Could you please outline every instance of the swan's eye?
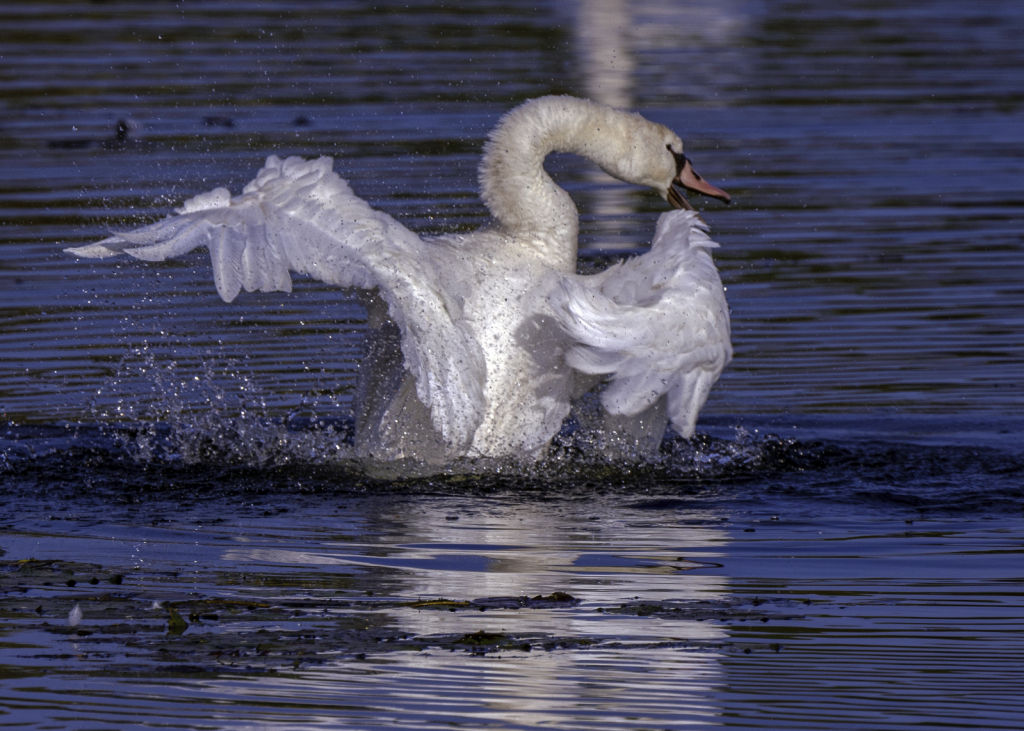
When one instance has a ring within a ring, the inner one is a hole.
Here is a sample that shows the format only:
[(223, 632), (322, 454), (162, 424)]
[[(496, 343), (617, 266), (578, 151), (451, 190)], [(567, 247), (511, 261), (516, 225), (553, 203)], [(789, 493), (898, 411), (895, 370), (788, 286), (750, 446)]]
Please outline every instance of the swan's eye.
[(669, 152), (671, 152), (675, 159), (677, 168), (677, 177), (680, 175), (687, 161), (687, 159), (683, 153), (676, 152), (672, 147), (670, 143), (665, 146)]

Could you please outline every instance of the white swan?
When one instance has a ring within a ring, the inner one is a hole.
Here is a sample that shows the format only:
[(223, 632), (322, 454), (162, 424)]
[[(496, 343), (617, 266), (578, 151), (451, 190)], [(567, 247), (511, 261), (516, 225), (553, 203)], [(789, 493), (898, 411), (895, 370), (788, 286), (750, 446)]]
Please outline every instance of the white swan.
[[(708, 392), (731, 357), (729, 316), (722, 285), (708, 250), (715, 247), (704, 224), (674, 185), (729, 201), (729, 196), (693, 172), (677, 134), (636, 114), (561, 95), (530, 100), (506, 114), (489, 136), (480, 170), (481, 195), (496, 221), (472, 234), (423, 239), (358, 197), (332, 169), (332, 159), (271, 158), (238, 197), (222, 187), (187, 200), (177, 214), (151, 225), (67, 252), (97, 258), (125, 253), (147, 261), (165, 260), (204, 245), (210, 249), (217, 292), (228, 303), (245, 291), (291, 291), (290, 270), (333, 284), (362, 290), (373, 332), (361, 374), (356, 437), (358, 453), (384, 461), (409, 457), (435, 463), (462, 456), (538, 458), (570, 412), (570, 401), (603, 382), (604, 426), (648, 447), (659, 443), (668, 420), (683, 437), (690, 437)], [(576, 276), (578, 213), (569, 195), (547, 175), (542, 162), (552, 150), (585, 156), (619, 180), (651, 187), (680, 210), (662, 215), (650, 252), (592, 276)]]

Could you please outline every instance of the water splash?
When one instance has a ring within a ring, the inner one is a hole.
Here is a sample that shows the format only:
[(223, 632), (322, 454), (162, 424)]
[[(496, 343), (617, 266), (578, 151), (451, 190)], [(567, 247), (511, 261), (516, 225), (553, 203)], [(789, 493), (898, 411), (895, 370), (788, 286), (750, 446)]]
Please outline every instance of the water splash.
[(49, 490), (55, 494), (114, 493), (129, 502), (153, 495), (348, 491), (471, 494), (592, 496), (613, 493), (653, 500), (649, 509), (676, 509), (700, 499), (764, 504), (790, 496), (831, 505), (875, 506), (885, 510), (1019, 510), (1024, 504), (1024, 456), (994, 448), (841, 440), (785, 438), (738, 426), (729, 437), (700, 433), (688, 440), (669, 432), (653, 452), (639, 442), (620, 439), (580, 419), (569, 419), (542, 461), (525, 463), (517, 460), (462, 459), (440, 467), (408, 461), (380, 463), (354, 457), (354, 421), (346, 407), (312, 393), (300, 398), (289, 413), (273, 409), (259, 381), (238, 361), (210, 355), (168, 358), (160, 348), (145, 346), (130, 350), (91, 401), (92, 423), (57, 426), (10, 425), (0, 435), (0, 475), (6, 475), (5, 492)]
[[(272, 415), (265, 392), (255, 375), (246, 372), (239, 360), (202, 357), (182, 368), (176, 359), (161, 359), (149, 346), (134, 349), (120, 361), (116, 374), (98, 391), (89, 409), (94, 419), (126, 454), (137, 463), (168, 462), (195, 465), (212, 462), (261, 468), (293, 463), (322, 464), (352, 458), (352, 418), (334, 402), (323, 403), (306, 395), (284, 419)], [(324, 406), (333, 416), (323, 419), (317, 411)]]

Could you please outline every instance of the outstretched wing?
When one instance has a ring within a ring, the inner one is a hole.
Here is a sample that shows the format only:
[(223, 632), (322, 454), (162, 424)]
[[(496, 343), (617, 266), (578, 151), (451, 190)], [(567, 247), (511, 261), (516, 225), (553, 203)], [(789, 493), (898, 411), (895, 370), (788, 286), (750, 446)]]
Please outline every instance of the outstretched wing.
[(141, 260), (158, 261), (184, 254), (199, 246), (209, 247), (217, 292), (228, 303), (243, 289), (247, 291), (291, 291), (291, 270), (340, 287), (378, 288), (402, 334), (404, 365), (416, 378), (417, 396), (430, 411), (432, 421), (452, 454), (463, 453), (483, 415), (485, 364), (478, 345), (462, 319), (459, 303), (446, 295), (433, 247), (389, 216), (370, 207), (332, 170), (333, 158), (312, 159), (270, 157), (253, 181), (235, 198), (224, 187), (193, 197), (173, 216), (134, 231), (121, 233), (91, 245), (66, 250), (80, 256), (99, 258), (125, 253)]
[(698, 414), (711, 388), (732, 356), (729, 315), (722, 284), (708, 250), (719, 246), (709, 238), (706, 226), (693, 211), (674, 211), (661, 215), (650, 253), (614, 266), (596, 276), (565, 276), (547, 299), (562, 327), (572, 341), (566, 356), (570, 366), (581, 373), (606, 376), (610, 383), (600, 396), (604, 408), (612, 414), (631, 416), (641, 413), (665, 395), (672, 426), (685, 438), (693, 435)]

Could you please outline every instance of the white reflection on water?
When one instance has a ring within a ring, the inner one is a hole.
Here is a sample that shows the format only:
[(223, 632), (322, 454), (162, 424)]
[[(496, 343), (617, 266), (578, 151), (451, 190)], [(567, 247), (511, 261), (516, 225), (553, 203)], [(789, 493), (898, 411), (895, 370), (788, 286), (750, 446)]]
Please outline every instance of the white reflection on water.
[[(396, 726), (413, 717), (427, 723), (473, 724), (474, 728), (494, 727), (531, 729), (541, 727), (564, 728), (683, 728), (711, 722), (721, 713), (708, 691), (722, 680), (716, 657), (655, 649), (632, 661), (625, 653), (598, 651), (580, 655), (556, 652), (494, 658), (472, 657), (455, 661), (446, 656), (420, 656), (400, 666), (374, 666), (372, 671), (344, 676), (346, 698), (350, 693), (368, 705), (360, 711), (378, 718), (391, 718)], [(293, 697), (312, 698), (322, 693), (326, 683), (338, 684), (339, 676), (332, 672), (314, 672), (297, 681), (289, 680), (286, 692)]]
[(642, 105), (651, 93), (663, 95), (669, 91), (680, 93), (699, 104), (713, 104), (723, 102), (718, 97), (721, 89), (749, 75), (750, 59), (743, 51), (745, 37), (754, 32), (756, 23), (765, 15), (764, 3), (748, 0), (725, 0), (716, 3), (696, 2), (665, 3), (654, 0), (578, 0), (572, 19), (576, 62), (581, 78), (581, 94), (619, 108), (632, 108), (640, 98)]
[[(640, 717), (664, 727), (684, 726), (719, 712), (709, 700), (714, 687), (724, 681), (716, 655), (683, 647), (684, 642), (722, 641), (728, 637), (722, 625), (694, 620), (664, 620), (594, 611), (598, 605), (613, 606), (635, 599), (709, 601), (726, 598), (727, 579), (695, 571), (724, 550), (723, 531), (674, 523), (640, 523), (615, 515), (589, 515), (544, 503), (476, 505), (468, 513), (447, 501), (417, 502), (415, 515), (402, 517), (403, 536), (391, 535), (379, 543), (325, 543), (308, 551), (234, 546), (224, 551), (221, 561), (230, 565), (326, 566), (343, 564), (396, 570), (396, 599), (465, 599), (546, 595), (560, 590), (582, 600), (576, 607), (444, 611), (401, 607), (392, 610), (397, 628), (418, 636), (462, 635), (479, 632), (507, 634), (517, 638), (586, 638), (618, 644), (570, 650), (508, 650), (482, 657), (440, 650), (370, 655), (367, 666), (348, 663), (307, 672), (274, 693), (313, 702), (327, 691), (334, 703), (358, 698), (375, 717), (414, 712), (419, 718), (470, 717), (481, 724), (500, 723), (505, 727), (572, 726), (577, 723), (615, 726)], [(680, 647), (664, 646), (674, 638)]]
[(583, 82), (583, 91), (588, 98), (619, 108), (625, 109), (633, 107), (633, 74), (636, 66), (632, 46), (632, 28), (630, 4), (627, 0), (595, 0), (576, 4), (575, 30), (576, 40), (575, 46)]
[[(695, 105), (719, 104), (717, 89), (741, 76), (740, 68), (749, 61), (737, 51), (759, 11), (760, 4), (736, 0), (716, 3), (609, 0), (577, 0), (573, 17), (574, 49), (582, 96), (622, 109), (634, 109), (640, 96), (642, 106), (656, 99), (644, 99), (652, 86), (651, 72), (667, 78), (667, 86), (692, 99)], [(635, 192), (589, 165), (583, 174), (588, 183), (585, 191), (573, 191), (584, 200), (585, 228), (584, 247), (611, 250), (650, 244), (647, 231), (623, 230), (622, 221), (636, 212)], [(663, 121), (681, 135), (685, 143), (699, 133), (685, 116)], [(685, 52), (685, 64), (679, 63), (680, 53)], [(721, 177), (704, 170), (711, 180)], [(657, 87), (665, 85), (659, 77)]]
[[(633, 94), (635, 63), (630, 34), (630, 4), (625, 0), (601, 0), (586, 2), (582, 0), (576, 3), (575, 29), (575, 50), (582, 80), (583, 96), (622, 109), (633, 109)], [(585, 175), (589, 183), (585, 198), (596, 221), (599, 240), (591, 245), (595, 248), (606, 249), (637, 244), (636, 237), (615, 236), (620, 230), (622, 217), (632, 212), (628, 189), (603, 172), (588, 165)]]
[[(462, 627), (454, 631), (529, 632), (573, 637), (628, 638), (629, 643), (665, 636), (664, 628), (632, 616), (595, 614), (594, 603), (625, 601), (634, 598), (714, 599), (723, 597), (724, 579), (674, 569), (672, 564), (691, 547), (706, 549), (720, 535), (704, 528), (685, 531), (660, 525), (630, 534), (636, 541), (627, 547), (607, 540), (603, 528), (623, 536), (624, 520), (609, 519), (603, 526), (578, 524), (545, 504), (528, 504), (451, 521), (426, 520), (428, 544), (417, 549), (435, 555), (478, 553), (474, 546), (505, 545), (505, 549), (478, 551), (492, 560), (485, 572), (449, 570), (420, 572), (413, 576), (410, 589), (421, 596), (519, 596), (565, 591), (583, 600), (578, 609), (499, 611), (461, 614)], [(502, 663), (474, 663), (483, 674), (476, 684), (477, 703), (504, 721), (530, 726), (565, 724), (567, 718), (599, 715), (606, 724), (620, 723), (633, 713), (645, 716), (707, 704), (701, 699), (720, 678), (720, 666), (702, 654), (667, 650), (645, 652), (643, 659), (614, 650), (517, 654)], [(453, 631), (449, 613), (407, 610), (402, 623), (422, 635)], [(725, 637), (722, 628), (701, 622), (678, 622), (669, 633), (682, 638), (708, 640)], [(408, 668), (442, 673), (452, 662), (443, 654), (414, 656)], [(646, 689), (635, 692), (641, 682)]]

